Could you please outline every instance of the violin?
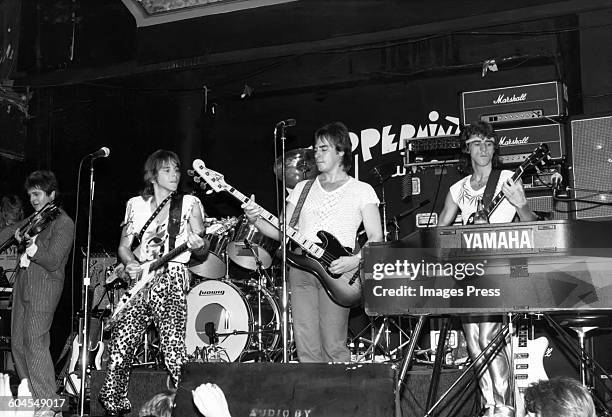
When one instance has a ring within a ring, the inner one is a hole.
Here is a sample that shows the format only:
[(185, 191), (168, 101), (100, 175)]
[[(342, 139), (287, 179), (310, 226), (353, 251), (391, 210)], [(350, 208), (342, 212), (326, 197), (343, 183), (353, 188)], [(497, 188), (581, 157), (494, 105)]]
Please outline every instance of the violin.
[[(60, 209), (52, 202), (45, 205), (42, 209), (34, 213), (27, 218), (22, 226), (18, 230), (19, 235), (23, 236), (27, 235), (33, 237), (48, 227), (51, 222), (61, 214)], [(15, 236), (13, 235), (3, 243), (0, 246), (0, 253), (7, 249), (9, 247), (17, 243)]]

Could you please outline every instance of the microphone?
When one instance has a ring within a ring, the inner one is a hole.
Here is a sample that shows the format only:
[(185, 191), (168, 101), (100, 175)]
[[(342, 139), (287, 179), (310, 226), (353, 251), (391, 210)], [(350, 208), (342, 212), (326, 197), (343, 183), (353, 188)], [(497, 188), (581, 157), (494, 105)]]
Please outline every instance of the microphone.
[(296, 120), (291, 118), (292, 119), (287, 119), (279, 122), (275, 125), (278, 127), (291, 127), (296, 125)]
[(553, 190), (560, 190), (563, 179), (562, 175), (557, 171), (553, 171), (555, 172), (551, 175), (551, 183)]
[(208, 336), (210, 345), (213, 345), (218, 342), (218, 338), (217, 334), (215, 330), (215, 326), (214, 322), (206, 322), (205, 325), (205, 334)]
[(107, 157), (110, 155), (110, 149), (107, 147), (103, 147), (98, 150), (86, 156), (88, 156), (92, 158), (92, 160), (95, 159), (102, 157), (106, 158)]

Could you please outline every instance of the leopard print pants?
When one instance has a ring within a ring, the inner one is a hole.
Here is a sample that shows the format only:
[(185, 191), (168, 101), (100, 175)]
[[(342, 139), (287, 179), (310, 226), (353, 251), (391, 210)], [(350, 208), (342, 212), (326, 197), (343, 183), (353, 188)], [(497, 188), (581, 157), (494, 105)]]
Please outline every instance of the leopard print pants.
[(147, 327), (153, 322), (158, 329), (160, 348), (163, 354), (165, 364), (175, 384), (179, 383), (180, 369), (186, 358), (185, 340), (187, 307), (186, 302), (186, 286), (188, 282), (188, 273), (184, 265), (176, 264), (170, 266), (168, 270), (156, 277), (157, 281), (149, 290), (149, 295), (135, 301), (128, 313), (113, 328), (109, 348), (109, 358), (106, 377), (99, 398), (105, 409), (110, 413), (128, 412), (132, 407), (127, 397), (130, 371), (132, 367), (135, 352)]

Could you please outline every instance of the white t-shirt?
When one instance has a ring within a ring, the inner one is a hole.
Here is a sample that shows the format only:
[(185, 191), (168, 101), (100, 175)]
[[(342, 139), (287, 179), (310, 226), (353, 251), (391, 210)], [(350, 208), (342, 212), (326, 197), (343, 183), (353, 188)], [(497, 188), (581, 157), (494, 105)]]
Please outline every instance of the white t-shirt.
[[(137, 253), (139, 261), (143, 262), (154, 259), (159, 255), (169, 252), (168, 225), (168, 215), (163, 218), (158, 215), (149, 225), (142, 238), (140, 248)], [(145, 200), (142, 196), (130, 198), (127, 203), (124, 220), (121, 226), (127, 225), (126, 231), (128, 235), (137, 235), (154, 211), (151, 206), (151, 197)], [(176, 236), (175, 247), (176, 247), (187, 241), (187, 224), (194, 205), (196, 205), (202, 214), (203, 208), (201, 202), (197, 197), (190, 195), (184, 195), (182, 205), (180, 226), (178, 235)], [(185, 263), (189, 260), (191, 252), (186, 251), (174, 258), (175, 262)], [(168, 205), (172, 203), (167, 202)]]
[[(317, 176), (303, 205), (297, 225), (300, 232), (308, 239), (317, 242), (321, 241), (315, 234), (321, 230), (329, 232), (337, 238), (344, 247), (354, 248), (356, 233), (362, 221), (361, 211), (368, 204), (379, 204), (379, 200), (373, 188), (368, 184), (350, 177), (346, 183), (332, 191), (325, 191), (322, 187)], [(307, 181), (298, 183), (286, 200), (296, 206), (302, 191)]]
[[(458, 205), (462, 215), (463, 223), (466, 224), (471, 214), (476, 212), (478, 204), (478, 200), (482, 198), (486, 185), (478, 190), (473, 189), (470, 182), (472, 174), (458, 181), (450, 187), (450, 191), (453, 201)], [(516, 208), (505, 198), (491, 215), (489, 219), (490, 223), (504, 223), (511, 222), (516, 213)], [(508, 178), (512, 177), (513, 172), (508, 170), (502, 170), (496, 188), (493, 199), (500, 192), (503, 184)]]

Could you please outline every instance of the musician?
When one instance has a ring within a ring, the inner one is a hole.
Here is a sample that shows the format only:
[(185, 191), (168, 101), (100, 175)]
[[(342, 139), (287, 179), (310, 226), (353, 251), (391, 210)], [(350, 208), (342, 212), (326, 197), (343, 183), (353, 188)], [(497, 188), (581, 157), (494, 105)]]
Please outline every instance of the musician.
[(19, 221), (23, 219), (24, 215), (23, 204), (21, 199), (16, 195), (7, 195), (3, 196), (0, 202), (0, 229), (14, 224)]
[[(320, 172), (307, 195), (300, 213), (297, 225), (300, 231), (306, 238), (318, 242), (317, 232), (321, 229), (332, 234), (346, 247), (353, 248), (358, 227), (363, 222), (369, 242), (382, 241), (382, 230), (378, 207), (379, 201), (373, 188), (368, 184), (357, 180), (347, 174), (352, 162), (350, 138), (346, 126), (339, 122), (326, 124), (315, 132), (315, 161)], [(327, 362), (350, 361), (350, 353), (346, 345), (347, 338), (349, 310), (334, 303), (316, 277), (308, 272), (292, 268), (289, 272), (293, 326), (298, 357), (301, 362)], [(280, 240), (278, 229), (260, 217), (262, 208), (251, 201), (242, 206), (248, 219), (265, 235)], [(359, 267), (360, 254), (351, 256), (343, 256), (332, 262), (328, 271), (341, 274)], [(287, 220), (291, 219), (307, 181), (299, 182), (287, 198)]]
[[(459, 210), (465, 225), (469, 217), (476, 212), (479, 202), (482, 198), (490, 175), (498, 165), (498, 140), (497, 135), (491, 125), (485, 122), (475, 122), (463, 129), (460, 136), (462, 144), (464, 167), (470, 175), (460, 180), (451, 186), (441, 213), (438, 226), (452, 225)], [(479, 384), (483, 398), (484, 415), (490, 415), (508, 416), (513, 415), (512, 398), (509, 381), (510, 365), (505, 349), (501, 348), (485, 367), (479, 378)], [(506, 197), (489, 218), (490, 223), (511, 222), (516, 215), (521, 221), (537, 220), (537, 216), (529, 209), (521, 181), (511, 182), (512, 171), (502, 170), (495, 186), (495, 195), (502, 191)], [(476, 358), (495, 336), (501, 328), (501, 316), (466, 318), (463, 325), (469, 352), (472, 359)]]
[[(145, 189), (141, 195), (130, 199), (127, 204), (118, 251), (119, 257), (131, 279), (143, 279), (141, 262), (152, 260), (185, 242), (190, 250), (176, 256), (167, 267), (156, 272), (154, 283), (141, 297), (137, 297), (119, 321), (114, 325), (109, 346), (109, 359), (106, 377), (100, 395), (100, 400), (109, 415), (120, 415), (129, 411), (132, 407), (127, 397), (129, 378), (134, 352), (149, 324), (154, 321), (159, 333), (160, 345), (166, 366), (175, 384), (179, 380), (181, 366), (186, 358), (185, 340), (186, 332), (186, 293), (189, 283), (189, 277), (186, 265), (192, 252), (199, 252), (201, 256), (208, 248), (204, 239), (198, 235), (204, 231), (203, 208), (199, 199), (191, 195), (177, 196), (177, 191), (181, 174), (179, 157), (172, 151), (159, 150), (149, 156), (144, 165)], [(174, 237), (172, 228), (178, 229)]]
[[(16, 274), (12, 298), (11, 347), (15, 368), (20, 378), (28, 378), (34, 399), (39, 400), (42, 407), (35, 412), (37, 417), (52, 417), (62, 407), (56, 392), (55, 372), (49, 349), (50, 341), (50, 327), (64, 286), (64, 271), (71, 247), (75, 224), (63, 210), (59, 208), (56, 217), (46, 215), (39, 225), (47, 225), (40, 233), (30, 235), (24, 228), (25, 220), (6, 227), (0, 231), (0, 241), (4, 242), (13, 236), (19, 244), (19, 266)], [(31, 204), (35, 212), (39, 212), (47, 204), (55, 201), (59, 192), (57, 179), (52, 171), (34, 171), (26, 178), (25, 187)]]

